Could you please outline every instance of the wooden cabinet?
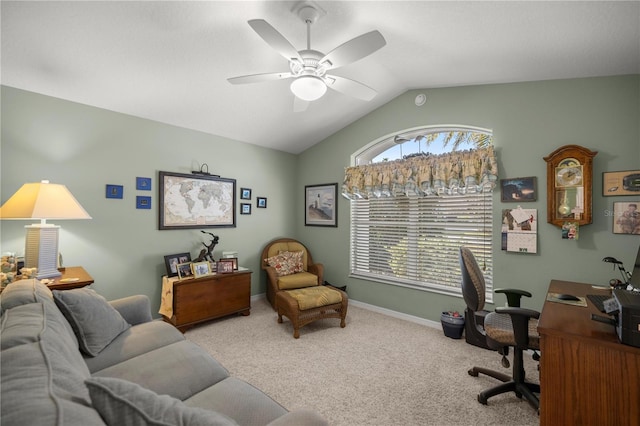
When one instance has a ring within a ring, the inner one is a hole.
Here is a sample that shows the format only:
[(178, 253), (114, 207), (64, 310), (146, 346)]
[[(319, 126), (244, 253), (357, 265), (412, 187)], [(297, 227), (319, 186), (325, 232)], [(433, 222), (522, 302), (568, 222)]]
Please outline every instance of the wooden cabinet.
[(242, 271), (232, 273), (211, 275), (199, 278), (179, 280), (165, 278), (163, 284), (163, 298), (160, 312), (163, 316), (164, 320), (171, 323), (183, 332), (193, 325), (217, 318), (238, 313), (246, 316), (250, 314), (251, 271)]

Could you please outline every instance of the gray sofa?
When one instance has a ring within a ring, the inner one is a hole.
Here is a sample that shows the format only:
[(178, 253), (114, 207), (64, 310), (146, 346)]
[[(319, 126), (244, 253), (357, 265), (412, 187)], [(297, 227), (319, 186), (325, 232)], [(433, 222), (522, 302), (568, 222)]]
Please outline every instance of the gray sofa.
[(303, 410), (290, 412), (250, 384), (229, 376), (228, 371), (199, 346), (188, 340), (174, 327), (162, 321), (152, 320), (149, 301), (145, 296), (134, 296), (110, 302), (88, 288), (53, 292), (36, 280), (23, 280), (8, 285), (0, 296), (1, 426), (24, 425), (170, 425), (268, 425), (273, 426), (323, 425), (327, 422), (313, 411)]

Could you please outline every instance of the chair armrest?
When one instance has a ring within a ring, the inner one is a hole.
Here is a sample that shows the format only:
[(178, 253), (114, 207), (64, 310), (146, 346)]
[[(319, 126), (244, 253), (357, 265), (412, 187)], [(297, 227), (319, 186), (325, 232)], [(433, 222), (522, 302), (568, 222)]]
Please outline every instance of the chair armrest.
[(309, 264), (307, 270), (311, 273), (317, 276), (318, 276), (318, 285), (322, 285), (324, 282), (324, 277), (323, 279), (324, 271), (324, 267), (322, 263), (317, 263), (313, 264)]
[(520, 300), (522, 296), (532, 297), (532, 294), (527, 291), (518, 289), (505, 289), (501, 288), (499, 289), (494, 289), (494, 293), (504, 293), (507, 297), (508, 305), (511, 307), (520, 307)]
[(528, 342), (529, 340), (529, 323), (530, 319), (539, 319), (540, 313), (534, 310), (516, 307), (497, 307), (495, 310), (496, 313), (504, 314), (508, 314), (511, 318), (515, 341), (517, 346), (523, 349), (527, 349), (529, 346)]
[(152, 318), (149, 298), (144, 295), (136, 295), (110, 301), (111, 306), (115, 308), (129, 324), (134, 325), (152, 321)]

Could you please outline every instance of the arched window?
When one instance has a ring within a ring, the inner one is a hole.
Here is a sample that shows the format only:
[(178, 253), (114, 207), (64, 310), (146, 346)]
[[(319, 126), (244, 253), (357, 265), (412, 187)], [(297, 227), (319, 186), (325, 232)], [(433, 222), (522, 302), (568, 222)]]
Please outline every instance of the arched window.
[(342, 194), (351, 200), (351, 275), (359, 278), (453, 295), (460, 295), (461, 274), (458, 257), (459, 246), (464, 245), (471, 249), (483, 270), (487, 288), (486, 300), (492, 301), (492, 191), (497, 177), (497, 169), (490, 130), (463, 126), (430, 126), (407, 130), (395, 135), (388, 135), (369, 144), (352, 156), (352, 166), (346, 170)]

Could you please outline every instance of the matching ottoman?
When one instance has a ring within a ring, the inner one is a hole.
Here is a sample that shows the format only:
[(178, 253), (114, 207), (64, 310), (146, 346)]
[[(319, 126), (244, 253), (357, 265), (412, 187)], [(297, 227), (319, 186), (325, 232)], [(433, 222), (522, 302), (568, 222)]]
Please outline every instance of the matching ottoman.
[(287, 290), (276, 292), (276, 303), (278, 318), (278, 324), (283, 322), (282, 316), (287, 317), (293, 325), (294, 331), (293, 335), (295, 339), (299, 338), (299, 329), (304, 326), (319, 319), (328, 318), (338, 318), (341, 320), (340, 325), (343, 329), (346, 325), (345, 321), (348, 305), (348, 297), (346, 293), (336, 288), (321, 285), (292, 290)]

